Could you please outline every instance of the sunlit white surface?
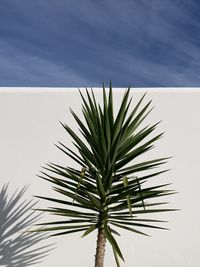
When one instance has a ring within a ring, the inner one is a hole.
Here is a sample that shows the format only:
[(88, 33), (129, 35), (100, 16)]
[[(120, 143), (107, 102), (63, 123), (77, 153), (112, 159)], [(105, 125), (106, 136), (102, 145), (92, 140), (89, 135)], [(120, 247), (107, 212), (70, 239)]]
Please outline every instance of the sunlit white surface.
[[(129, 232), (122, 231), (121, 237), (117, 239), (124, 254), (126, 262), (122, 266), (130, 267), (134, 266), (141, 267), (177, 267), (200, 266), (199, 248), (200, 244), (200, 219), (199, 210), (200, 196), (199, 192), (200, 182), (199, 166), (200, 154), (200, 88), (147, 88), (139, 89), (135, 88), (131, 90), (134, 105), (142, 94), (147, 91), (146, 101), (153, 98), (152, 103), (155, 107), (146, 122), (152, 123), (162, 120), (158, 128), (159, 132), (165, 131), (165, 135), (157, 144), (155, 148), (147, 154), (146, 158), (152, 158), (162, 156), (173, 156), (168, 165), (171, 171), (158, 179), (173, 183), (172, 187), (180, 193), (169, 198), (171, 202), (170, 207), (181, 208), (179, 212), (158, 215), (170, 221), (167, 226), (172, 229), (168, 231), (152, 230), (147, 232), (151, 234), (151, 238), (138, 236)], [(0, 186), (9, 182), (11, 191), (26, 184), (30, 185), (27, 194), (27, 199), (32, 195), (54, 195), (49, 184), (36, 176), (43, 165), (49, 161), (70, 165), (74, 163), (58, 150), (54, 145), (57, 141), (61, 141), (72, 148), (71, 140), (59, 123), (59, 121), (66, 122), (76, 130), (76, 126), (69, 111), (70, 106), (75, 112), (80, 113), (81, 107), (81, 100), (77, 88), (0, 88), (0, 121), (1, 125), (0, 142)], [(57, 248), (37, 267), (52, 267), (56, 265), (60, 267), (81, 267), (92, 267), (94, 263), (94, 258), (96, 242), (96, 233), (80, 239), (81, 234), (75, 234), (54, 238), (53, 242), (57, 242)], [(115, 107), (117, 111), (124, 89), (114, 88)], [(107, 246), (105, 266), (114, 266), (114, 260), (111, 249)], [(95, 88), (95, 93), (101, 102), (101, 89)]]

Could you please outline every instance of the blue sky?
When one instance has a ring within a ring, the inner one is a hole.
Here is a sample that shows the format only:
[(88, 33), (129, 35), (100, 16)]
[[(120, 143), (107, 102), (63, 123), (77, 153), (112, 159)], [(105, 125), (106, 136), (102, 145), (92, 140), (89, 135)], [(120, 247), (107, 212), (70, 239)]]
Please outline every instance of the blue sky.
[(0, 86), (101, 86), (103, 80), (107, 84), (111, 79), (114, 86), (126, 86), (130, 84), (137, 87), (178, 86), (200, 86), (200, 0), (103, 0), (99, 1), (93, 0), (1, 0), (0, 7)]

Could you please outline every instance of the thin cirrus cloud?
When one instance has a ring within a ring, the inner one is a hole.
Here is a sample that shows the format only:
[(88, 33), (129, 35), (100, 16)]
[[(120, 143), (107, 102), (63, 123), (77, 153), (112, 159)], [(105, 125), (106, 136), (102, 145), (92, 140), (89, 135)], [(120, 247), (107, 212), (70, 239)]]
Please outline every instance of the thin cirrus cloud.
[(200, 52), (199, 38), (200, 22), (199, 16), (200, 4), (198, 0), (139, 0), (133, 1), (129, 0), (121, 1), (108, 0), (104, 1), (66, 1), (62, 0), (58, 1), (51, 0), (47, 1), (26, 1), (2, 0), (0, 10), (0, 86), (100, 86), (103, 80), (107, 82), (112, 79), (114, 86), (126, 86), (130, 84), (140, 87), (153, 86), (199, 86), (200, 76), (199, 72)]

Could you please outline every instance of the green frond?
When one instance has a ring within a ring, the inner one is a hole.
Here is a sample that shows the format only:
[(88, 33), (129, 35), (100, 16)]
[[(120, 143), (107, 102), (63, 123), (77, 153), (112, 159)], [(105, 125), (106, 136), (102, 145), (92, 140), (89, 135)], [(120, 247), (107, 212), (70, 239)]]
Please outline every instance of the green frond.
[(104, 231), (105, 235), (107, 239), (111, 245), (113, 249), (122, 260), (124, 261), (124, 259), (120, 249), (115, 239), (112, 234), (108, 228), (105, 228)]

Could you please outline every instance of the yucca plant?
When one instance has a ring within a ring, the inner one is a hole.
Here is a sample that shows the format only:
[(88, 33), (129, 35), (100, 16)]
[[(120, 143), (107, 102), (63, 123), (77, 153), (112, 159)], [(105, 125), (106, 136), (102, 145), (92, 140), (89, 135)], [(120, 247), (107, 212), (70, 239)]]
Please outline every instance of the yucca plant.
[[(138, 230), (141, 226), (143, 228), (147, 227), (161, 229), (165, 229), (156, 224), (164, 221), (149, 218), (145, 218), (139, 215), (169, 211), (173, 209), (161, 208), (154, 208), (154, 206), (165, 204), (159, 200), (159, 198), (174, 193), (170, 190), (165, 189), (168, 184), (161, 184), (153, 186), (146, 185), (147, 181), (167, 171), (167, 170), (152, 171), (153, 169), (162, 165), (166, 162), (168, 158), (161, 158), (138, 162), (138, 158), (148, 151), (153, 148), (154, 142), (161, 138), (163, 134), (159, 134), (152, 137), (149, 136), (156, 128), (158, 123), (146, 126), (141, 128), (141, 124), (145, 119), (151, 110), (151, 101), (143, 105), (144, 94), (134, 108), (131, 107), (130, 86), (125, 92), (120, 106), (116, 115), (114, 115), (113, 108), (113, 97), (112, 84), (108, 92), (103, 85), (103, 105), (98, 104), (93, 90), (89, 91), (86, 89), (85, 95), (80, 91), (82, 101), (82, 111), (85, 122), (76, 114), (71, 109), (71, 113), (79, 126), (80, 133), (75, 133), (69, 125), (61, 123), (64, 128), (71, 137), (76, 150), (72, 150), (61, 142), (56, 146), (77, 164), (77, 168), (50, 163), (46, 166), (39, 176), (49, 182), (54, 184), (53, 189), (61, 196), (56, 198), (44, 196), (36, 196), (54, 203), (56, 205), (42, 210), (54, 215), (59, 219), (55, 221), (39, 224), (43, 227), (35, 231), (47, 231), (52, 233), (51, 236), (65, 235), (77, 232), (83, 232), (82, 237), (86, 236), (95, 230), (98, 230), (95, 263), (95, 267), (102, 267), (104, 264), (104, 259), (106, 240), (111, 244), (116, 262), (117, 266), (120, 266), (119, 258), (124, 259), (114, 235), (119, 235), (117, 228), (127, 230), (137, 234), (147, 235), (142, 231)], [(62, 207), (57, 205), (62, 203)], [(133, 162), (137, 159), (137, 163)]]

